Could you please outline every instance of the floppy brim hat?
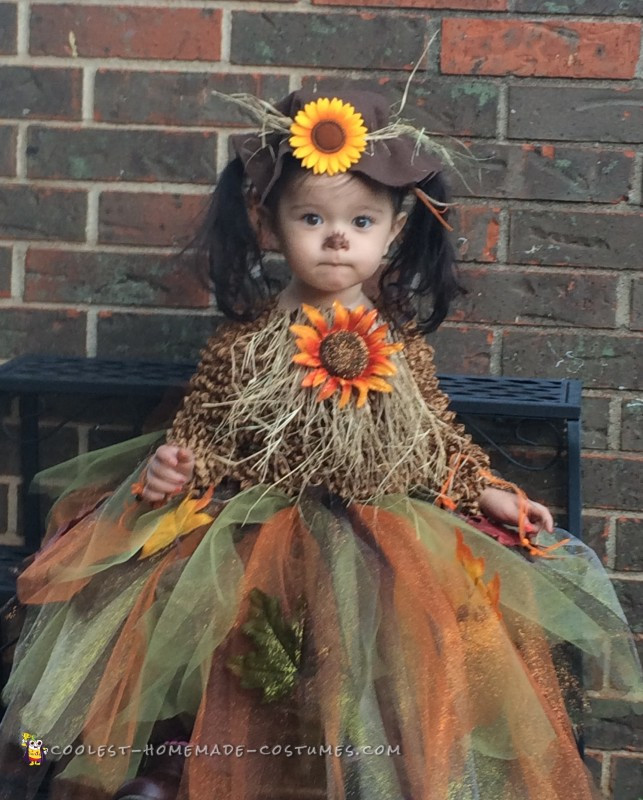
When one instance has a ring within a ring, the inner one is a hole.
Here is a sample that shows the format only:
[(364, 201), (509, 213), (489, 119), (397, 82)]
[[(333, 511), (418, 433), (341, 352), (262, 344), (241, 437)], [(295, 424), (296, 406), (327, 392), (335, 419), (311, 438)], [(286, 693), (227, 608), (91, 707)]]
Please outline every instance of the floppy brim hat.
[[(418, 187), (442, 170), (442, 164), (438, 158), (428, 152), (410, 135), (403, 133), (396, 135), (391, 129), (391, 134), (381, 138), (367, 136), (366, 146), (357, 161), (348, 168), (349, 172), (360, 174), (388, 187)], [(285, 156), (293, 155), (295, 149), (290, 143), (289, 132), (260, 131), (233, 135), (231, 139), (232, 147), (243, 163), (245, 171), (259, 196), (263, 203), (282, 173)], [(367, 91), (347, 90), (341, 93), (341, 102), (350, 104), (362, 117), (363, 123), (370, 135), (390, 128), (391, 118), (388, 101), (382, 95)], [(308, 104), (320, 99), (320, 94), (302, 89), (292, 93), (273, 106), (279, 113), (293, 121), (299, 112)]]

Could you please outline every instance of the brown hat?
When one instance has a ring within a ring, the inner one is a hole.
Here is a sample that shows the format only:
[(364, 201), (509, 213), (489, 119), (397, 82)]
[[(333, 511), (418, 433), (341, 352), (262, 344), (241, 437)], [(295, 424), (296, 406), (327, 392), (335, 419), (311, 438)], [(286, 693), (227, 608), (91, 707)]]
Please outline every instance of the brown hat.
[[(302, 122), (313, 143), (308, 149), (318, 148), (322, 154), (333, 154), (343, 146), (345, 138), (340, 124), (326, 120), (316, 120), (314, 108), (311, 121), (305, 114), (307, 104), (325, 104), (337, 108), (348, 104), (350, 121), (355, 130), (365, 131), (356, 138), (363, 143), (359, 146), (350, 148), (350, 167), (345, 164), (336, 171), (349, 171), (364, 175), (384, 185), (392, 187), (417, 187), (442, 170), (442, 164), (435, 156), (427, 152), (425, 135), (395, 118), (391, 121), (388, 100), (375, 92), (347, 90), (331, 101), (308, 90), (299, 90), (292, 93), (274, 106), (274, 119), (279, 119), (279, 125), (264, 127), (264, 131), (231, 136), (233, 148), (242, 161), (247, 174), (263, 202), (279, 177), (283, 167), (284, 155), (300, 157), (296, 134), (303, 127), (297, 123)], [(303, 157), (302, 169), (306, 161)]]

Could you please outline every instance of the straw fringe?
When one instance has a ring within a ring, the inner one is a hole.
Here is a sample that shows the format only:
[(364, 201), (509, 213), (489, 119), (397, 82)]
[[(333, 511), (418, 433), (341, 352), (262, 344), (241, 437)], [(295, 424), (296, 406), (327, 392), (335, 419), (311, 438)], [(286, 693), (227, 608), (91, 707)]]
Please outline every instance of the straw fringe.
[[(193, 384), (193, 388), (175, 422), (170, 438), (194, 449), (197, 457), (196, 483), (202, 487), (229, 477), (240, 480), (242, 488), (255, 484), (270, 484), (297, 498), (308, 485), (323, 485), (346, 499), (366, 502), (387, 493), (408, 492), (420, 486), (436, 497), (455, 455), (462, 452), (470, 470), (454, 483), (456, 499), (474, 501), (483, 487), (480, 471), (489, 462), (445, 408), (449, 400), (438, 391), (429, 347), (410, 336), (407, 357), (403, 352), (392, 357), (398, 369), (391, 394), (369, 392), (367, 404), (358, 410), (353, 399), (345, 409), (338, 408), (339, 394), (319, 404), (316, 391), (300, 385), (306, 370), (291, 363), (296, 350), (289, 324), (306, 321), (301, 310), (294, 321), (289, 313), (275, 311), (246, 326), (230, 326), (210, 341)], [(434, 395), (435, 405), (427, 403), (420, 387), (424, 383), (424, 391)], [(416, 377), (410, 363), (416, 363)]]

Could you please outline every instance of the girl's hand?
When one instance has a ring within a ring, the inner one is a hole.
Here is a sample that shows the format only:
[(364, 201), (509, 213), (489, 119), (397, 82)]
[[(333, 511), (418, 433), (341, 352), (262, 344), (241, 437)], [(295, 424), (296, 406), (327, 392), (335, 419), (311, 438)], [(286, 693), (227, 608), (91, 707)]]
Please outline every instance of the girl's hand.
[[(517, 495), (512, 492), (500, 490), (492, 487), (487, 487), (479, 498), (479, 506), (484, 515), (498, 522), (517, 526), (519, 518), (519, 500)], [(546, 507), (534, 501), (528, 500), (527, 513), (528, 520), (525, 533), (533, 534), (544, 528), (550, 534), (553, 530), (554, 524), (552, 516)]]
[(165, 500), (167, 496), (179, 492), (188, 481), (193, 477), (195, 460), (193, 452), (187, 448), (167, 444), (159, 447), (150, 460), (146, 469), (144, 487), (141, 497), (149, 502), (156, 502)]

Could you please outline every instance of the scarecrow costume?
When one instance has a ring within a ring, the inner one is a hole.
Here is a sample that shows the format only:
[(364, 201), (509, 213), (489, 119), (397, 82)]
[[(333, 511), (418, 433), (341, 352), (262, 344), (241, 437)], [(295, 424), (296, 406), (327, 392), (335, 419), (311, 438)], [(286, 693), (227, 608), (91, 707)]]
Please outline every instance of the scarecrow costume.
[[(5, 761), (24, 730), (48, 745), (50, 761), (68, 747), (52, 798), (137, 797), (136, 772), (151, 745), (169, 746), (163, 724), (170, 721), (185, 760), (168, 784), (180, 800), (313, 800), (584, 800), (598, 796), (579, 754), (562, 693), (574, 676), (557, 669), (551, 652), (565, 642), (581, 651), (617, 692), (640, 686), (640, 673), (628, 627), (610, 583), (592, 550), (561, 531), (528, 536), (523, 521), (516, 533), (473, 519), (481, 491), (494, 482), (486, 456), (455, 421), (436, 379), (431, 350), (413, 324), (394, 325), (383, 308), (281, 310), (271, 301), (253, 322), (223, 324), (210, 340), (167, 440), (195, 451), (195, 476), (188, 489), (159, 506), (137, 501), (149, 456), (164, 438), (154, 434), (80, 457), (43, 475), (42, 481), (65, 487), (53, 509), (46, 545), (19, 579), (19, 594), (29, 611), (5, 698), (10, 705), (2, 725)], [(320, 175), (349, 170), (385, 184), (413, 189), (432, 215), (444, 211), (422, 188), (448, 155), (424, 134), (390, 115), (382, 98), (362, 93), (321, 99), (297, 91), (275, 108), (243, 98), (261, 121), (261, 132), (232, 137), (252, 187), (263, 201), (278, 178), (286, 154)]]

